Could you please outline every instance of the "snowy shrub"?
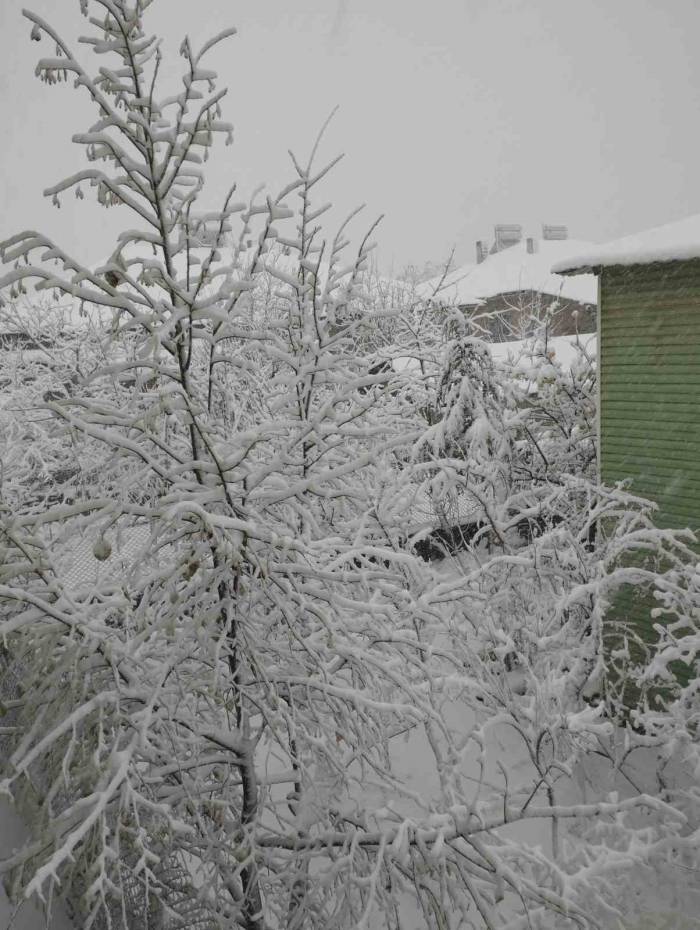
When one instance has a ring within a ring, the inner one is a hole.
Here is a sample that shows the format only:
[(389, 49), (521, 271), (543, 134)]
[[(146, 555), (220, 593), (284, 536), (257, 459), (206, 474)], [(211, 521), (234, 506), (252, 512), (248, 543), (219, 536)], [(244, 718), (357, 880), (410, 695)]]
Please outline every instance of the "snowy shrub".
[[(642, 833), (654, 839), (648, 851), (663, 852), (654, 862), (674, 889), (679, 887), (698, 820), (698, 678), (691, 673), (698, 654), (699, 588), (691, 534), (656, 529), (653, 505), (618, 489), (608, 489), (596, 484), (595, 411), (595, 371), (582, 345), (567, 371), (542, 347), (530, 344), (513, 362), (495, 363), (489, 345), (468, 335), (448, 344), (435, 398), (437, 421), (414, 447), (415, 473), (446, 506), (443, 515), (449, 523), (468, 515), (471, 531), (462, 535), (463, 552), (454, 558), (463, 604), (450, 640), (450, 651), (469, 672), (473, 712), (483, 721), (482, 746), (493, 727), (507, 725), (537, 772), (550, 805), (562, 796), (575, 797), (593, 771), (597, 788), (617, 786), (619, 773), (624, 792), (643, 785), (669, 805), (656, 818), (625, 821), (619, 833), (594, 820), (585, 832), (577, 821), (576, 836), (617, 849), (634, 847)], [(634, 621), (610, 609), (622, 589), (631, 587), (650, 599), (659, 640), (655, 647), (642, 639)], [(622, 910), (651, 906), (629, 874), (630, 897), (617, 897)], [(590, 888), (580, 893), (594, 915), (611, 919), (613, 911)], [(619, 878), (632, 861), (628, 853), (606, 859), (606, 869)], [(551, 849), (564, 861), (560, 824), (551, 819)], [(510, 796), (519, 780), (502, 765), (503, 790)], [(689, 680), (677, 677), (680, 662), (691, 671)], [(568, 845), (574, 860), (589, 854)], [(571, 844), (572, 831), (564, 826), (565, 844)], [(669, 845), (668, 829), (679, 844)], [(615, 900), (609, 885), (608, 902)]]

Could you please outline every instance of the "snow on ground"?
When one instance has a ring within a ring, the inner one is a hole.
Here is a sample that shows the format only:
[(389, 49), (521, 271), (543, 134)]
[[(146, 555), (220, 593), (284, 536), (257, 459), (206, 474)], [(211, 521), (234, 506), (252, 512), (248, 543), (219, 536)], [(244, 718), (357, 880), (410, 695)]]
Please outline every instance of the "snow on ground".
[(490, 343), (489, 347), (494, 361), (501, 364), (508, 364), (518, 374), (526, 377), (531, 374), (535, 380), (542, 371), (542, 354), (546, 355), (552, 362), (558, 364), (564, 372), (570, 371), (575, 362), (579, 359), (581, 347), (589, 356), (595, 357), (597, 350), (597, 337), (594, 332), (576, 335), (566, 335), (544, 338), (534, 338), (510, 342)]
[(488, 343), (493, 359), (504, 362), (509, 361), (515, 363), (519, 367), (527, 367), (527, 361), (532, 359), (543, 351), (566, 370), (570, 368), (579, 356), (578, 342), (588, 353), (595, 354), (596, 349), (596, 333), (586, 333), (577, 335), (573, 334), (549, 337), (545, 340), (540, 338), (535, 338), (508, 342)]
[[(489, 256), (479, 265), (468, 264), (448, 274), (436, 297), (460, 305), (472, 305), (500, 294), (510, 294), (521, 291), (532, 291), (589, 304), (597, 304), (597, 280), (594, 274), (583, 274), (575, 278), (568, 278), (552, 272), (552, 265), (564, 263), (573, 256), (596, 247), (587, 241), (569, 239), (565, 240), (536, 240), (535, 253), (528, 253), (525, 240)], [(438, 276), (420, 285), (419, 293), (426, 299), (432, 296), (442, 277)]]
[[(690, 916), (699, 912), (700, 892), (682, 868), (668, 869), (649, 882), (649, 873), (640, 869), (638, 875), (630, 874), (621, 890), (621, 900), (625, 901), (625, 921), (603, 924), (606, 930), (700, 930), (700, 921)], [(465, 762), (464, 773), (473, 781), (475, 797), (481, 785), (503, 789), (505, 772), (511, 793), (526, 786), (533, 790), (540, 781), (525, 744), (512, 726), (504, 721), (487, 728), (484, 746), (485, 766), (482, 774), (477, 761), (476, 745)], [(593, 756), (579, 766), (572, 779), (561, 779), (555, 786), (555, 804), (595, 803), (613, 796), (631, 797), (634, 793), (625, 777), (602, 764)], [(394, 770), (406, 776), (408, 786), (427, 799), (438, 794), (433, 758), (428, 740), (422, 728), (418, 727), (405, 737), (392, 740), (391, 756)], [(497, 831), (502, 838), (534, 849), (539, 847), (546, 856), (552, 856), (551, 826), (548, 820), (534, 818), (509, 825)], [(647, 785), (656, 769), (656, 759), (651, 751), (639, 750), (636, 759), (626, 768), (637, 784)], [(471, 711), (456, 702), (449, 707), (448, 718), (466, 735), (477, 723)], [(404, 930), (426, 930), (421, 916), (404, 908), (402, 914)], [(559, 822), (560, 838), (576, 824)], [(693, 776), (680, 772), (676, 777), (687, 780)], [(620, 732), (612, 742), (622, 742), (624, 735)], [(412, 812), (407, 807), (401, 812), (410, 818)], [(544, 793), (539, 803), (547, 804)]]
[[(521, 372), (528, 371), (537, 357), (543, 352), (560, 365), (565, 371), (570, 369), (579, 356), (578, 342), (589, 354), (596, 356), (597, 337), (595, 333), (584, 333), (549, 337), (545, 340), (537, 337), (507, 342), (487, 342), (493, 359), (500, 363), (508, 363)], [(396, 372), (420, 374), (421, 360), (416, 356), (403, 355), (392, 359), (392, 366)]]
[[(390, 752), (393, 769), (422, 800), (419, 806), (406, 797), (398, 801), (391, 789), (382, 791), (377, 785), (363, 784), (362, 803), (370, 807), (391, 809), (404, 818), (425, 814), (427, 807), (440, 796), (435, 761), (424, 727), (419, 725), (392, 739)], [(516, 793), (519, 787), (527, 792), (538, 784), (539, 778), (525, 744), (513, 726), (502, 719), (486, 728), (484, 744), (484, 770), (480, 766), (476, 741), (464, 756), (462, 772), (473, 786), (474, 796), (487, 785), (502, 788), (506, 772), (510, 791)], [(658, 883), (644, 885), (643, 877), (634, 891), (642, 918), (633, 917), (613, 930), (697, 930), (699, 924), (682, 914), (692, 912), (684, 895), (693, 896), (686, 874), (666, 874)], [(580, 766), (573, 779), (561, 779), (556, 790), (556, 801), (563, 804), (592, 801), (607, 797), (613, 789), (625, 797), (633, 793), (630, 783), (601, 762), (602, 757), (592, 757)], [(11, 923), (13, 909), (0, 886), (0, 930), (75, 930), (64, 909), (58, 902), (48, 925), (38, 905), (26, 901)], [(94, 583), (95, 572), (119, 570), (119, 562), (137, 545), (143, 545), (144, 539), (126, 539), (121, 547), (114, 541), (114, 553), (104, 563), (96, 564), (86, 537), (72, 555), (75, 587)], [(541, 818), (507, 826), (501, 833), (510, 840), (551, 853), (551, 836), (549, 823)], [(7, 855), (28, 837), (25, 824), (6, 802), (0, 801), (0, 856)], [(451, 700), (445, 706), (447, 722), (465, 737), (481, 723), (474, 711), (459, 700)], [(653, 753), (640, 749), (628, 772), (643, 791), (655, 771)], [(403, 930), (425, 930), (425, 920), (412, 899), (404, 898), (400, 903)], [(278, 781), (283, 763), (268, 756), (258, 760), (258, 769), (269, 784)], [(446, 574), (464, 571), (465, 553), (442, 562), (439, 571)], [(283, 797), (289, 789), (289, 784), (282, 783), (271, 789), (273, 794)], [(519, 682), (511, 680), (515, 690)]]
[[(586, 756), (570, 777), (563, 777), (555, 782), (555, 803), (563, 805), (597, 802), (615, 797), (628, 798), (645, 791), (655, 794), (659, 758), (655, 749), (640, 748), (627, 755), (627, 736), (622, 730), (614, 730), (608, 739), (601, 737), (600, 752)], [(619, 898), (627, 909), (624, 921), (600, 925), (607, 930), (700, 930), (700, 920), (693, 917), (700, 907), (700, 887), (681, 869), (667, 869), (650, 882), (648, 872), (640, 868), (628, 878)], [(474, 797), (503, 789), (507, 775), (509, 792), (516, 797), (520, 789), (527, 795), (542, 783), (526, 744), (504, 712), (500, 719), (485, 725), (482, 770), (476, 741), (470, 745), (463, 759), (462, 772), (473, 785)], [(423, 808), (440, 797), (435, 759), (424, 726), (418, 725), (406, 733), (391, 740), (391, 767), (422, 800)], [(497, 831), (502, 838), (533, 848), (540, 848), (548, 857), (553, 855), (550, 821), (534, 818), (509, 825)], [(458, 700), (451, 700), (444, 705), (446, 722), (464, 738), (484, 721), (470, 708)], [(664, 770), (667, 785), (692, 784), (695, 774), (674, 758)], [(425, 930), (425, 921), (413, 904), (404, 903), (401, 912), (403, 930)], [(460, 553), (441, 562), (437, 571), (446, 575), (463, 572), (471, 564), (468, 553)], [(389, 790), (384, 797), (376, 798), (409, 819), (417, 810), (408, 799), (397, 802)], [(519, 672), (504, 673), (502, 685), (505, 694), (518, 694), (521, 684)], [(575, 821), (559, 825), (561, 839), (569, 829), (577, 830)], [(617, 763), (625, 756), (624, 765), (614, 764), (603, 755), (603, 746)], [(540, 787), (540, 804), (547, 805), (546, 796)]]
[(684, 219), (615, 240), (600, 246), (591, 246), (558, 258), (552, 266), (552, 273), (586, 276), (592, 271), (605, 267), (617, 265), (627, 266), (659, 262), (667, 262), (700, 258), (700, 213)]

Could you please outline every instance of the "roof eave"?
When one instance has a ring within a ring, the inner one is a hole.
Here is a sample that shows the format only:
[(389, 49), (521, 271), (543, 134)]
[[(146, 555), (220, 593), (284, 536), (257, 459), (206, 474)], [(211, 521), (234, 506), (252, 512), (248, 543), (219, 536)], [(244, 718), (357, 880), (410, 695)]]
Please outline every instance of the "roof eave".
[(700, 254), (681, 257), (650, 257), (632, 261), (618, 260), (612, 260), (562, 269), (558, 267), (553, 273), (564, 276), (572, 276), (586, 274), (600, 275), (604, 269), (623, 269), (632, 270), (644, 267), (676, 265), (689, 262), (700, 262)]
[(602, 270), (602, 265), (586, 265), (567, 267), (561, 267), (555, 264), (552, 268), (552, 273), (563, 276), (572, 276), (590, 274), (599, 275)]

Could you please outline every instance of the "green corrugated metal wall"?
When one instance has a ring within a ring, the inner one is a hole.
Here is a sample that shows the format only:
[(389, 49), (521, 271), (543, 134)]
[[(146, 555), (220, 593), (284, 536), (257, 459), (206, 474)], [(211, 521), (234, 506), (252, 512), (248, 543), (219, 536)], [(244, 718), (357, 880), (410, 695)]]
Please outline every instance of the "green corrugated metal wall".
[[(607, 485), (631, 477), (631, 490), (660, 504), (656, 520), (658, 526), (700, 530), (700, 260), (639, 266), (606, 268), (602, 272), (600, 294), (600, 417), (601, 477)], [(616, 600), (610, 619), (633, 621), (648, 642), (655, 639), (648, 613), (653, 604), (644, 592), (627, 590)], [(686, 679), (689, 670), (679, 669), (679, 677)]]
[(601, 467), (603, 480), (608, 484), (628, 477), (633, 479), (632, 490), (659, 503), (658, 525), (700, 529), (700, 262), (693, 261), (603, 270), (601, 285), (601, 348)]

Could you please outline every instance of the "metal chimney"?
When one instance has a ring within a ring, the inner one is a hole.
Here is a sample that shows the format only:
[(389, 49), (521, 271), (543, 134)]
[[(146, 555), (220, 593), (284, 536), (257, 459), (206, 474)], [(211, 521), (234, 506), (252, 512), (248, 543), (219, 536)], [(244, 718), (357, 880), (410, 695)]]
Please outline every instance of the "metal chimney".
[(543, 224), (542, 229), (542, 238), (545, 240), (564, 240), (568, 239), (568, 227), (564, 225), (549, 225)]
[(522, 240), (522, 226), (515, 224), (500, 224), (495, 226), (495, 250), (499, 252), (516, 244)]
[(478, 240), (476, 243), (476, 260), (477, 264), (481, 264), (487, 256), (488, 250), (486, 246), (482, 240)]
[(528, 254), (534, 254), (536, 250), (535, 245), (535, 239), (532, 237), (528, 237), (526, 240), (526, 250)]

